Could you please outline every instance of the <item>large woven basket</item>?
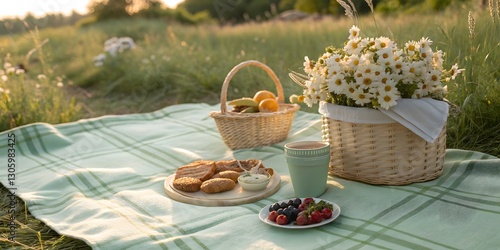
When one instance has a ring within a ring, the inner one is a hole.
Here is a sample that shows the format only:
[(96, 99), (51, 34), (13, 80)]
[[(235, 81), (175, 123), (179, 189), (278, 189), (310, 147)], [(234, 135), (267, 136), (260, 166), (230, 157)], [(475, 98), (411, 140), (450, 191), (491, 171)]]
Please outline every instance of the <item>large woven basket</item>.
[(428, 181), (437, 178), (442, 173), (446, 147), (446, 130), (445, 126), (434, 143), (427, 142), (399, 123), (379, 124), (360, 124), (341, 121), (322, 116), (323, 141), (329, 141), (331, 148), (331, 156), (329, 174), (339, 176), (346, 179), (380, 185), (404, 185), (412, 183)]
[[(296, 104), (288, 104), (284, 103), (284, 94), (282, 86), (276, 74), (266, 65), (258, 61), (253, 60), (249, 60), (236, 65), (228, 74), (225, 79), (221, 91), (220, 105), (221, 112), (211, 112), (210, 115), (215, 121), (222, 138), (226, 145), (231, 149), (252, 148), (274, 144), (282, 141), (286, 139), (290, 130), (295, 113), (300, 107)], [(276, 85), (277, 97), (279, 108), (277, 112), (265, 113), (241, 113), (231, 112), (227, 110), (227, 92), (230, 81), (239, 70), (248, 66), (255, 66), (264, 70), (271, 78)]]

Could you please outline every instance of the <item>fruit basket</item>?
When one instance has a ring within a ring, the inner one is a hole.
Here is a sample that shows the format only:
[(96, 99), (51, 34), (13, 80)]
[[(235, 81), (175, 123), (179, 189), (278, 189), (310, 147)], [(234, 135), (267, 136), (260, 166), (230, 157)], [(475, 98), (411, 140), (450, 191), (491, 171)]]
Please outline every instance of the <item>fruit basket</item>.
[[(210, 115), (214, 119), (223, 140), (228, 147), (232, 149), (251, 148), (274, 144), (282, 141), (286, 139), (292, 124), (295, 112), (299, 110), (300, 106), (296, 104), (286, 104), (284, 101), (284, 94), (282, 86), (276, 74), (266, 65), (258, 61), (253, 60), (249, 60), (236, 65), (228, 74), (225, 79), (221, 90), (220, 107), (220, 111), (211, 112)], [(254, 113), (231, 112), (227, 110), (227, 92), (230, 81), (239, 70), (248, 66), (255, 66), (264, 70), (268, 74), (275, 84), (277, 92), (278, 109), (276, 112)]]

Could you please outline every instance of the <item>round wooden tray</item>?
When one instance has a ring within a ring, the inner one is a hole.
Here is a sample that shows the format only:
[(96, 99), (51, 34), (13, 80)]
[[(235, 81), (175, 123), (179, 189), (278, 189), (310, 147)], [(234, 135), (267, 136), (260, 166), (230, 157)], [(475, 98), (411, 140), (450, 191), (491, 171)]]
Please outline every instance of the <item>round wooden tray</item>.
[(180, 191), (174, 188), (172, 184), (175, 176), (175, 173), (167, 177), (164, 182), (164, 189), (167, 195), (173, 199), (185, 203), (204, 206), (229, 206), (249, 203), (263, 199), (275, 193), (280, 187), (280, 176), (275, 172), (265, 190), (257, 191), (244, 191), (238, 183), (235, 188), (229, 191), (213, 194), (207, 194), (201, 191), (191, 193)]

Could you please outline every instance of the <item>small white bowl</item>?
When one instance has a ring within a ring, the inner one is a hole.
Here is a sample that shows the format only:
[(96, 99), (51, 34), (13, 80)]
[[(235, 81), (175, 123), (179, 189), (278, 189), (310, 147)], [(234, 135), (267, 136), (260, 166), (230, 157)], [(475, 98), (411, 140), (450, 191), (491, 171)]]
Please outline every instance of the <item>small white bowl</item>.
[(248, 176), (244, 174), (243, 174), (238, 177), (238, 182), (245, 191), (257, 191), (265, 189), (270, 181), (270, 175), (256, 174), (250, 174), (250, 176)]

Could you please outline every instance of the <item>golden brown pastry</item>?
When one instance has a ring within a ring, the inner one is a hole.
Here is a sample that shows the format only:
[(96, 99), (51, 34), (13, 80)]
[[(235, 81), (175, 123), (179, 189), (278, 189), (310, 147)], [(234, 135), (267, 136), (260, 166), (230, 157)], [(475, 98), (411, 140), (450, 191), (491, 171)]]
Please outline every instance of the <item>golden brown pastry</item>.
[(176, 174), (174, 179), (176, 179), (184, 177), (191, 177), (196, 178), (202, 181), (202, 182), (209, 179), (214, 175), (216, 167), (215, 162), (216, 161), (204, 160), (200, 160), (193, 162), (180, 167), (177, 169)]
[(230, 179), (222, 178), (214, 178), (203, 182), (200, 189), (204, 192), (210, 194), (214, 193), (218, 193), (231, 190), (236, 186), (236, 183)]
[(240, 175), (240, 173), (232, 170), (228, 170), (224, 171), (217, 173), (212, 176), (212, 180), (214, 178), (225, 178), (233, 180), (236, 183), (238, 183), (238, 178)]
[[(215, 173), (219, 173), (220, 172), (229, 170), (237, 172), (243, 172), (243, 171), (238, 165), (237, 161), (235, 160), (223, 160), (215, 162), (216, 168)], [(248, 171), (252, 168), (256, 166), (257, 164), (261, 163), (261, 161), (256, 159), (250, 159), (246, 160), (241, 160), (239, 161), (241, 165), (244, 169)], [(263, 164), (260, 164), (259, 168), (264, 168)]]
[(182, 178), (175, 179), (173, 182), (173, 186), (178, 190), (186, 192), (196, 192), (200, 190), (202, 183), (200, 179), (192, 177), (180, 177)]

